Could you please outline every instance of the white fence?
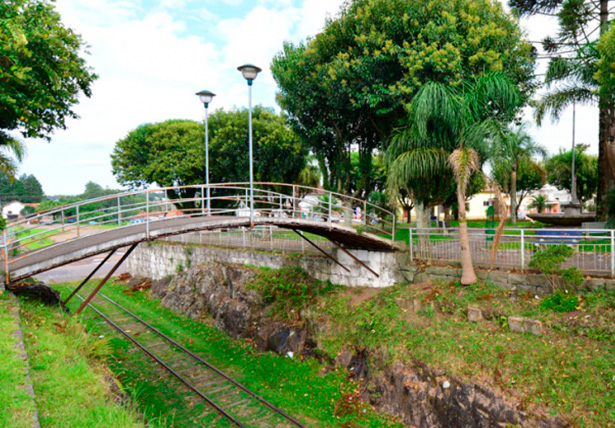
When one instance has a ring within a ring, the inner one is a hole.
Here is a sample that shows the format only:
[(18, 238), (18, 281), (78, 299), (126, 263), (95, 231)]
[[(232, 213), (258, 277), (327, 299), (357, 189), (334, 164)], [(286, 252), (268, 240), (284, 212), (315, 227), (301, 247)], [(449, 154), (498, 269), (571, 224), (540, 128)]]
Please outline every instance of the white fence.
[[(495, 260), (495, 267), (504, 269), (524, 271), (535, 252), (547, 245), (567, 245), (575, 250), (574, 256), (563, 266), (576, 266), (586, 274), (615, 277), (615, 231), (600, 229), (519, 229), (507, 228), (501, 238)], [(461, 253), (458, 228), (437, 228), (421, 229), (409, 228), (408, 241), (412, 258), (426, 261), (461, 262)], [(490, 268), (495, 229), (469, 228), (469, 236), (472, 259), (475, 266)]]

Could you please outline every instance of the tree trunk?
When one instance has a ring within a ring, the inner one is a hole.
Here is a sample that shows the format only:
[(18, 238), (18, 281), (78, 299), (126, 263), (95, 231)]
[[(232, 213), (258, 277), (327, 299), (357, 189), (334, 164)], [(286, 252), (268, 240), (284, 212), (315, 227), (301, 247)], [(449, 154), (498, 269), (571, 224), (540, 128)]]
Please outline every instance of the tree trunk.
[[(598, 171), (598, 183), (596, 203), (597, 213), (598, 220), (607, 220), (608, 210), (607, 198), (611, 189), (615, 188), (615, 171), (613, 170), (615, 142), (615, 112), (613, 108), (609, 108), (604, 95), (600, 95), (599, 102), (599, 148)], [(600, 0), (600, 35), (602, 35), (608, 30), (609, 14), (608, 10), (609, 0)]]
[(517, 166), (513, 164), (511, 175), (510, 198), (511, 203), (510, 204), (510, 218), (512, 224), (516, 224), (517, 216), (517, 193), (516, 188), (517, 188), (516, 184), (517, 178)]
[(477, 282), (477, 278), (473, 266), (471, 255), (469, 238), (466, 219), (465, 196), (458, 186), (457, 193), (457, 197), (459, 208), (459, 228), (461, 252), (462, 276), (461, 281), (462, 285), (470, 285)]

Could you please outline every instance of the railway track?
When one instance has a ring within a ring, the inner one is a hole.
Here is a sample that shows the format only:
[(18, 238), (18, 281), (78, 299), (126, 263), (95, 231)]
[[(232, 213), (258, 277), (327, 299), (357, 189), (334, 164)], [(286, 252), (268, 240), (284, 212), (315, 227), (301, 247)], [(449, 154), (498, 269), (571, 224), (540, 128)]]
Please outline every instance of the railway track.
[[(102, 293), (98, 294), (88, 306), (109, 325), (151, 358), (165, 371), (174, 377), (194, 394), (190, 398), (194, 404), (199, 401), (203, 403), (204, 412), (192, 422), (198, 424), (199, 420), (206, 417), (210, 420), (214, 412), (214, 425), (224, 420), (233, 426), (242, 427), (274, 427), (278, 428), (297, 427), (307, 428), (302, 423), (235, 380), (207, 361), (183, 346)], [(77, 295), (83, 302), (83, 296)]]

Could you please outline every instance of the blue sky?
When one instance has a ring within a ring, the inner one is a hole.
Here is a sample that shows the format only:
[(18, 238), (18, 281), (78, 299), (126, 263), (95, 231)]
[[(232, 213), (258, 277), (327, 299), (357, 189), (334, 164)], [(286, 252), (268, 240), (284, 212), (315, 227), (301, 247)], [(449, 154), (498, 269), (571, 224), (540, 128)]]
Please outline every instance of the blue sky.
[[(142, 123), (155, 122), (176, 118), (203, 120), (203, 107), (193, 93), (205, 89), (217, 93), (210, 109), (241, 107), (247, 105), (247, 85), (236, 68), (245, 63), (252, 63), (264, 69), (253, 86), (254, 104), (275, 106), (276, 85), (269, 71), (272, 58), (281, 48), (284, 41), (299, 42), (321, 30), (326, 18), (336, 14), (344, 0), (56, 0), (56, 7), (66, 24), (82, 35), (89, 45), (87, 60), (100, 77), (94, 84), (92, 98), (83, 98), (75, 109), (80, 119), (67, 121), (67, 130), (55, 132), (50, 143), (38, 140), (27, 140), (28, 154), (20, 172), (36, 175), (48, 195), (82, 193), (87, 181), (95, 181), (104, 187), (119, 188), (111, 172), (110, 155), (116, 142)], [(569, 147), (571, 139), (571, 116), (569, 111), (559, 123), (532, 130), (534, 137), (553, 153), (560, 147)], [(592, 152), (597, 153), (597, 113), (595, 108), (577, 108), (577, 141), (590, 143)], [(539, 39), (553, 30), (555, 24), (543, 19), (535, 18), (522, 22), (532, 40)]]

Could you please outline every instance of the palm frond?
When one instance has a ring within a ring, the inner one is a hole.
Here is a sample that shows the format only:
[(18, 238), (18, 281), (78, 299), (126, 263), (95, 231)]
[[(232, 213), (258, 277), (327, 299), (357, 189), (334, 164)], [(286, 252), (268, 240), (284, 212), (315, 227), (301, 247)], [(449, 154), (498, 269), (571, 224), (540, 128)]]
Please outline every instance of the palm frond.
[(435, 121), (440, 124), (446, 124), (450, 127), (454, 128), (458, 126), (460, 122), (460, 113), (462, 110), (459, 97), (456, 90), (449, 86), (436, 82), (429, 82), (421, 88), (413, 99), (410, 106), (416, 128), (420, 137), (426, 138), (428, 131), (428, 125)]
[(403, 185), (411, 180), (420, 179), (431, 179), (447, 167), (448, 152), (440, 148), (421, 148), (405, 152), (396, 157), (393, 162), (388, 165), (388, 179), (390, 184)]
[(537, 124), (541, 125), (544, 118), (548, 113), (554, 122), (560, 119), (561, 114), (565, 109), (573, 104), (591, 104), (597, 101), (596, 94), (590, 89), (584, 87), (574, 86), (568, 86), (553, 91), (545, 96), (536, 103), (536, 108), (534, 113)]

